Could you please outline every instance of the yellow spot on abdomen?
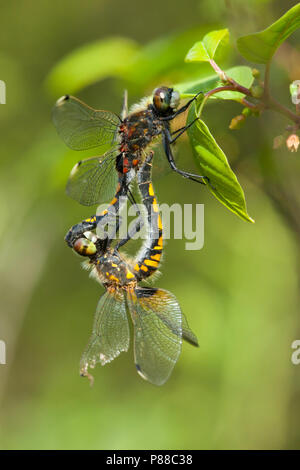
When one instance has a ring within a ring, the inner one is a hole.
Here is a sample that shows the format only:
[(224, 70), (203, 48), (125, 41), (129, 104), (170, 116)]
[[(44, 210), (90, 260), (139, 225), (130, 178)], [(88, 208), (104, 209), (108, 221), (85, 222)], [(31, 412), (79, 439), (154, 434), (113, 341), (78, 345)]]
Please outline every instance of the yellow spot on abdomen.
[(152, 184), (150, 182), (149, 187), (149, 194), (150, 196), (154, 196), (154, 192)]
[(117, 198), (115, 197), (114, 197), (110, 204), (113, 205), (117, 202)]
[(158, 266), (158, 262), (157, 261), (149, 260), (151, 259), (146, 259), (144, 262), (145, 265), (149, 266), (156, 267)]
[(156, 198), (153, 198), (153, 202), (152, 204), (153, 210), (154, 212), (158, 212), (159, 210), (159, 209)]

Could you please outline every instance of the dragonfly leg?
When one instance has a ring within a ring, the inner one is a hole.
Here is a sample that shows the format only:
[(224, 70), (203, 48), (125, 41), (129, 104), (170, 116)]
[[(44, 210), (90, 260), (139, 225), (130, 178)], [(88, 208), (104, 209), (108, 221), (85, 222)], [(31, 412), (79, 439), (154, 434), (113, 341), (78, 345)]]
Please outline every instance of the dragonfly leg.
[(117, 251), (123, 246), (130, 240), (134, 237), (134, 235), (140, 231), (144, 224), (143, 220), (141, 218), (141, 214), (139, 214), (139, 217), (135, 224), (133, 228), (127, 232), (127, 235), (116, 244), (115, 249)]
[(140, 231), (144, 224), (140, 211), (133, 195), (129, 188), (128, 189), (128, 198), (132, 205), (136, 207), (136, 211), (138, 216), (138, 218), (135, 224), (131, 230), (127, 232), (127, 235), (116, 244), (115, 249), (117, 251), (123, 246), (131, 239), (135, 236), (134, 235)]
[[(128, 231), (126, 237), (120, 240), (115, 247), (116, 250), (118, 250), (130, 240), (134, 237), (134, 235), (140, 231), (144, 225), (144, 221), (132, 194), (129, 189), (129, 195), (128, 195), (131, 199), (131, 203), (133, 203), (137, 208), (138, 219), (132, 229)], [(141, 185), (145, 184), (150, 185), (150, 181), (151, 175), (151, 169), (154, 152), (152, 149), (147, 156), (143, 164), (138, 173), (138, 179), (140, 190), (141, 190)], [(145, 191), (141, 191), (143, 198), (143, 201), (145, 205), (145, 195), (142, 193)], [(148, 217), (149, 215), (149, 209), (148, 211)]]
[(128, 241), (134, 237), (134, 235), (140, 231), (144, 224), (142, 218), (141, 213), (136, 202), (134, 197), (129, 188), (128, 191), (128, 198), (132, 205), (136, 207), (136, 211), (138, 216), (138, 218), (135, 224), (131, 230), (127, 232), (127, 236), (122, 239), (121, 239), (115, 247), (116, 252), (117, 251), (121, 248), (120, 247), (125, 245)]
[[(119, 179), (117, 189), (114, 197), (111, 201), (106, 210), (99, 215), (95, 215), (73, 226), (68, 232), (65, 237), (65, 240), (72, 249), (75, 241), (83, 236), (84, 232), (94, 230), (98, 227), (101, 232), (101, 235), (105, 235), (102, 233), (105, 226), (109, 222), (109, 218), (113, 216), (115, 221), (122, 205), (126, 200), (129, 187), (131, 180), (128, 175), (123, 173), (119, 172)], [(117, 225), (116, 228), (118, 230), (119, 225)], [(105, 238), (108, 236), (106, 234)]]
[[(120, 207), (125, 203), (127, 196), (132, 205), (136, 205), (136, 202), (129, 188), (130, 183), (131, 181), (126, 174), (119, 174), (119, 184), (115, 195), (108, 207), (102, 214), (93, 216), (73, 226), (68, 232), (64, 238), (67, 243), (72, 249), (77, 239), (81, 238), (85, 232), (97, 229), (99, 240), (104, 239), (108, 239), (110, 243), (117, 233), (118, 233), (121, 222), (121, 218), (119, 215)], [(112, 228), (111, 233), (103, 229), (109, 224)], [(138, 225), (136, 231), (140, 230)], [(125, 240), (123, 244), (126, 244)]]
[(172, 138), (168, 128), (166, 125), (164, 130), (163, 137), (163, 143), (166, 155), (169, 163), (172, 169), (173, 170), (185, 178), (192, 180), (201, 184), (210, 184), (210, 181), (208, 177), (187, 172), (178, 168), (176, 165), (172, 152), (171, 148)]
[(160, 117), (160, 120), (164, 121), (168, 121), (173, 119), (179, 115), (187, 110), (193, 102), (197, 99), (200, 94), (203, 94), (202, 90), (201, 92), (199, 92), (183, 106), (180, 108), (174, 113), (168, 116), (162, 117)]
[(170, 141), (169, 143), (171, 144), (175, 142), (181, 135), (195, 123), (198, 119), (198, 117), (197, 117), (190, 123), (188, 125), (181, 128), (172, 133), (172, 135), (177, 134), (175, 138), (174, 136)]

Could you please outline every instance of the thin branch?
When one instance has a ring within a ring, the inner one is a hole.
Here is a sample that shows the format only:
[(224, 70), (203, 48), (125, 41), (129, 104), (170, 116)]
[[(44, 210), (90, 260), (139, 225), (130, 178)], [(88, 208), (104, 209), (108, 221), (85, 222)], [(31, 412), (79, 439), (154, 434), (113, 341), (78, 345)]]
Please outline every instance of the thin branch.
[(236, 88), (232, 85), (228, 85), (224, 86), (218, 87), (209, 91), (205, 93), (205, 96), (208, 97), (212, 96), (214, 94), (224, 91), (236, 91)]
[(238, 101), (245, 106), (255, 111), (259, 111), (263, 108), (249, 101), (244, 98), (242, 98), (242, 99)]
[(264, 103), (266, 107), (275, 111), (285, 116), (294, 122), (299, 126), (300, 124), (300, 116), (299, 116), (283, 105), (278, 102), (273, 97), (269, 96), (269, 97)]
[[(289, 109), (275, 100), (270, 94), (270, 61), (266, 65), (264, 81), (264, 92), (262, 98), (256, 98), (260, 104), (258, 106), (248, 101), (243, 98), (241, 101), (244, 105), (252, 109), (260, 110), (267, 108), (275, 111), (285, 116), (289, 119), (293, 121), (299, 128), (300, 124), (300, 116)], [(230, 84), (211, 90), (204, 95), (207, 97), (214, 95), (212, 94), (218, 93), (222, 91), (237, 91), (247, 96), (252, 96), (252, 93), (250, 89), (242, 86), (229, 76), (211, 59), (210, 64), (222, 81)]]
[(267, 102), (270, 98), (270, 60), (266, 65), (264, 78), (264, 82), (263, 87), (264, 85), (264, 98)]
[(271, 64), (270, 61), (266, 65), (264, 79), (264, 93), (262, 99), (263, 104), (264, 103), (265, 107), (273, 110), (279, 113), (284, 115), (294, 122), (298, 125), (300, 125), (300, 116), (299, 116), (283, 105), (281, 104), (271, 96), (270, 89), (270, 68)]
[(211, 59), (210, 63), (212, 67), (223, 82), (227, 82), (233, 86), (235, 90), (239, 91), (244, 94), (250, 96), (252, 95), (251, 91), (248, 88), (244, 87), (236, 82), (235, 80), (230, 77), (222, 70), (220, 68), (215, 62), (215, 61)]

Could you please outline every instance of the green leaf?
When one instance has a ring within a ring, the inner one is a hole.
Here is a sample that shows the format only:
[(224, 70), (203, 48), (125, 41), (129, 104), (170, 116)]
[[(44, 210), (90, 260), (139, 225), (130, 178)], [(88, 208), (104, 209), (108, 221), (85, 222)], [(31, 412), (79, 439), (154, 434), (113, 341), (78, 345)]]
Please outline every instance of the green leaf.
[[(208, 188), (220, 202), (226, 206), (230, 210), (244, 220), (253, 223), (254, 221), (247, 213), (245, 198), (244, 193), (238, 181), (236, 176), (230, 167), (227, 159), (223, 151), (218, 145), (209, 130), (207, 126), (200, 118), (188, 131), (189, 136), (197, 164), (200, 169), (201, 175), (205, 176), (209, 178)], [(189, 114), (188, 123), (195, 119), (195, 108), (193, 106)]]
[[(205, 93), (217, 87), (224, 85), (220, 80), (216, 74), (211, 76), (190, 82), (184, 82), (173, 86), (183, 95), (192, 96), (200, 91)], [(247, 88), (251, 87), (254, 79), (251, 68), (246, 66), (237, 66), (232, 68), (225, 71), (226, 75), (232, 78), (241, 85)], [(209, 99), (215, 99), (238, 100), (245, 96), (242, 93), (234, 91), (224, 91), (214, 95)]]
[(66, 94), (73, 94), (84, 87), (102, 79), (112, 76), (122, 76), (123, 71), (127, 68), (128, 61), (135, 55), (138, 48), (135, 42), (124, 38), (110, 38), (112, 39), (101, 40), (94, 43), (88, 44), (76, 50), (65, 57), (53, 68), (46, 80), (46, 86), (52, 95)]
[(296, 29), (300, 27), (300, 3), (299, 3), (286, 12), (283, 16), (270, 26), (264, 30), (260, 32), (240, 37), (237, 41), (237, 46), (241, 54), (250, 61), (257, 63), (268, 63), (281, 43), (287, 39)]
[(170, 34), (151, 41), (139, 49), (130, 64), (128, 64), (128, 69), (126, 73), (125, 78), (130, 81), (136, 86), (137, 82), (142, 84), (154, 82), (157, 76), (170, 74), (170, 71), (179, 70), (189, 70), (189, 65), (183, 63), (183, 58), (188, 47), (192, 43), (201, 35), (205, 33), (205, 29), (202, 25), (201, 27), (193, 28), (183, 32), (174, 34)]
[(229, 33), (228, 29), (224, 29), (220, 30), (212, 31), (204, 36), (203, 40), (195, 43), (194, 45), (188, 52), (185, 59), (186, 62), (208, 62), (214, 59), (217, 50), (221, 45), (224, 46), (228, 41), (229, 37)]

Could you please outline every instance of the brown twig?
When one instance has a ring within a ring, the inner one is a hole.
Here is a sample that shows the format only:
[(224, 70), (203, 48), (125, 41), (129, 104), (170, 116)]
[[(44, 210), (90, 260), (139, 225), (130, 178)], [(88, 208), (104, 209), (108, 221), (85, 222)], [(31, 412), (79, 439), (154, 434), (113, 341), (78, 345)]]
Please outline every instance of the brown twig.
[(234, 87), (234, 90), (238, 91), (246, 95), (251, 96), (251, 92), (248, 88), (244, 87), (236, 82), (235, 80), (230, 77), (222, 70), (220, 68), (215, 62), (215, 61), (211, 59), (210, 63), (212, 67), (223, 82), (227, 82)]
[[(270, 95), (270, 63), (266, 63), (266, 67), (264, 81), (264, 92), (261, 98), (255, 98), (259, 104), (251, 103), (243, 97), (240, 101), (243, 105), (251, 109), (257, 110), (270, 109), (285, 116), (296, 124), (297, 128), (300, 127), (300, 116), (281, 104)], [(245, 87), (236, 82), (235, 80), (230, 77), (211, 59), (210, 64), (222, 81), (230, 84), (216, 88), (205, 93), (205, 97), (209, 98), (210, 96), (223, 91), (237, 91), (247, 96), (253, 97), (251, 89)]]

